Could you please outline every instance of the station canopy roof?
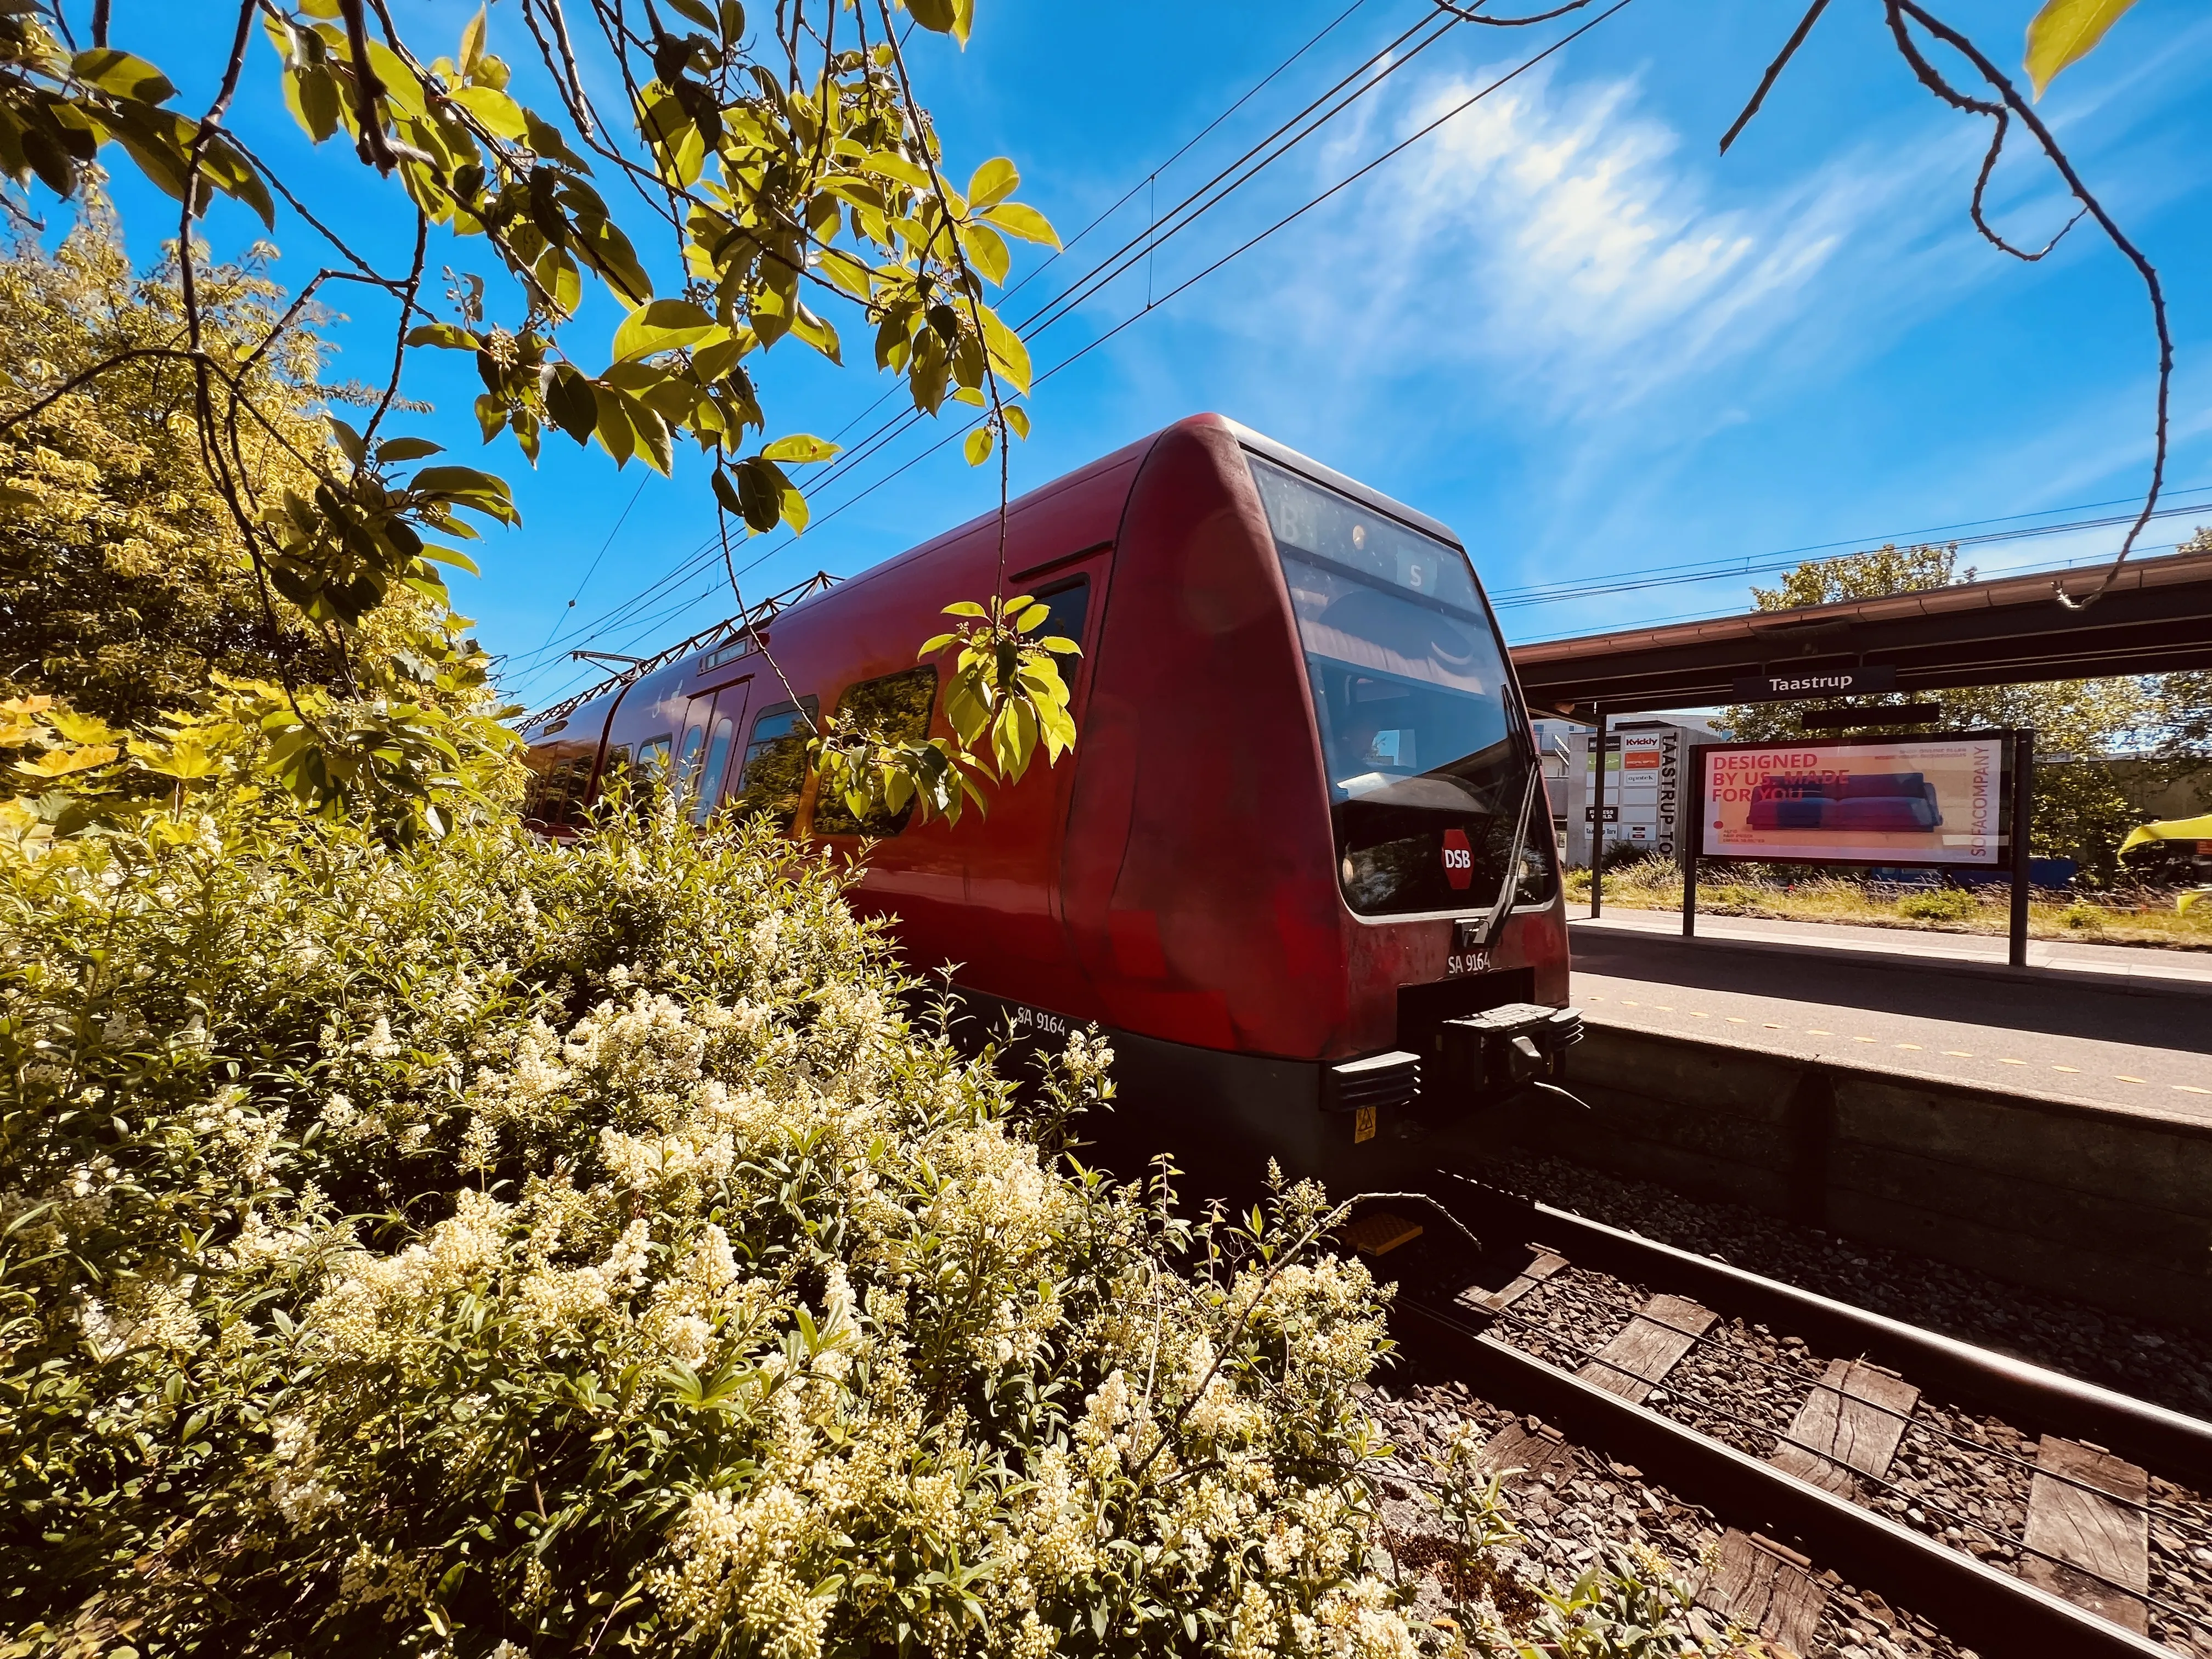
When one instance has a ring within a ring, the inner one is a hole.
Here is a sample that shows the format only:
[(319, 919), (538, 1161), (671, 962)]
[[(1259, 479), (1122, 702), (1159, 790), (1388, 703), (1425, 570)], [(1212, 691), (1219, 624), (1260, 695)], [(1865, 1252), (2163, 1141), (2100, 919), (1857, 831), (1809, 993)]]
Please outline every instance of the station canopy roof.
[(2212, 552), (2131, 560), (2095, 602), (2077, 611), (2057, 602), (2057, 586), (2083, 595), (2104, 577), (2104, 566), (2022, 574), (1914, 592), (1539, 642), (1514, 648), (1511, 655), (1532, 710), (1590, 720), (1601, 704), (1607, 714), (1704, 708), (1730, 703), (1736, 678), (1885, 665), (1895, 668), (1897, 690), (1906, 692), (2212, 668)]

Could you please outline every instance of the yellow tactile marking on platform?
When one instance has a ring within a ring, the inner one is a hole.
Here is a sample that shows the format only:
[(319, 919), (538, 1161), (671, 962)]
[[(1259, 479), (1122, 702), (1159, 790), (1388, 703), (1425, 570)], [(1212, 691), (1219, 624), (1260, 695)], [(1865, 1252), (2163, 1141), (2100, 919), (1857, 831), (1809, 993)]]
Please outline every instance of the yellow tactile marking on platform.
[[(1709, 1019), (1714, 1017), (1710, 1012), (1698, 1010), (1677, 1010), (1673, 1005), (1648, 1005), (1656, 1012), (1683, 1012), (1692, 1018)], [(2212, 1089), (2188, 1085), (2172, 1085), (2174, 1091), (2212, 1097)], [(1802, 1028), (1803, 1035), (1817, 1037), (1834, 1037), (1838, 1034), (1826, 1028)], [(1947, 1058), (1977, 1059), (1975, 1051), (1948, 1049), (1940, 1052)], [(2115, 1080), (2151, 1087), (2147, 1079), (2126, 1074), (2114, 1074)], [(2050, 1068), (2060, 1073), (2081, 1075), (2083, 1068), (2057, 1063)], [(1890, 1045), (1903, 1051), (1925, 1052), (1923, 1044), (1899, 1042)], [(2017, 1058), (2000, 1057), (1996, 1063), (2024, 1067), (2031, 1063)], [(1861, 1043), (1880, 1044), (1881, 1038), (1855, 1034), (1850, 1040)], [(1722, 1016), (1728, 1023), (1747, 1025), (1753, 1023), (1747, 1016)], [(1778, 1022), (1761, 1022), (1762, 1030), (1785, 1030), (1791, 1029)], [(1620, 1006), (1643, 1007), (1647, 1006), (1636, 1000), (1620, 999)], [(1608, 1000), (1604, 995), (1593, 994), (1584, 1000), (1594, 1004)]]

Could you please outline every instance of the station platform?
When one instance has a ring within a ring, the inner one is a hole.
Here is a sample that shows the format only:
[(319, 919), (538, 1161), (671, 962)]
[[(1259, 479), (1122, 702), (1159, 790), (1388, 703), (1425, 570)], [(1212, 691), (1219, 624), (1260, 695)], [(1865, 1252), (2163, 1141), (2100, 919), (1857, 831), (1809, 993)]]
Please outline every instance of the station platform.
[(1574, 1000), (1593, 1024), (1741, 1048), (1785, 1058), (1834, 1061), (1915, 1077), (2122, 1109), (2171, 1123), (2212, 1127), (2212, 954), (2037, 939), (2025, 969), (2008, 967), (2003, 938), (1700, 915), (1696, 939), (1681, 939), (1678, 913), (1622, 909), (1594, 921), (1578, 906), (1570, 912)]

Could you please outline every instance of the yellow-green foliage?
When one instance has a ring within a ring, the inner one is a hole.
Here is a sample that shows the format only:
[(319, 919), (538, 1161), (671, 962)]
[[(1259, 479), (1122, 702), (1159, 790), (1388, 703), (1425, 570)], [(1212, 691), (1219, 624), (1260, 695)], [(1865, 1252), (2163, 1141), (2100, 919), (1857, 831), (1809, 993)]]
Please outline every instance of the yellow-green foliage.
[[(1848, 876), (1822, 876), (1790, 883), (1755, 869), (1735, 866), (1728, 881), (1701, 877), (1698, 897), (1700, 914), (2002, 935), (2009, 927), (2008, 886), (1995, 885), (1975, 890), (1923, 889), (1893, 896)], [(2181, 912), (2162, 894), (2131, 898), (2031, 901), (2029, 930), (2035, 938), (2062, 938), (2092, 932), (2100, 942), (2202, 950), (2212, 949), (2212, 914), (2202, 906)], [(1680, 869), (1674, 860), (1651, 857), (1607, 871), (1604, 884), (1604, 904), (1619, 908), (1679, 909), (1682, 900)], [(1571, 900), (1587, 902), (1591, 879), (1586, 868), (1565, 872), (1565, 890)]]
[(906, 1003), (913, 988), (842, 899), (842, 877), (763, 834), (620, 819), (574, 846), (545, 845), (494, 816), (410, 849), (228, 790), (138, 826), (21, 843), (0, 863), (0, 1199), (8, 1234), (0, 1304), (0, 1555), (7, 1623), (39, 1650), (410, 1653), (1283, 1652), (1399, 1656), (1446, 1644), (1440, 1628), (1409, 1624), (1361, 1473), (1379, 1449), (1355, 1392), (1387, 1346), (1382, 1297), (1362, 1266), (1326, 1250), (1320, 1194), (1295, 1188), (1249, 1224), (1177, 1223), (1154, 1194), (1104, 1185), (1042, 1152), (1036, 1130), (1108, 1095), (1105, 1049), (1079, 1036), (1028, 1103)]
[[(117, 355), (173, 347), (184, 330), (174, 269), (135, 274), (112, 226), (95, 216), (49, 253), (26, 241), (0, 255), (0, 357), (11, 380), (10, 409), (81, 382), (0, 438), (0, 691), (58, 696), (85, 713), (137, 724), (203, 691), (215, 672), (337, 686), (347, 678), (333, 635), (311, 629), (291, 604), (257, 583), (234, 520), (198, 449), (190, 367), (164, 356), (132, 356), (87, 380), (87, 370)], [(261, 420), (238, 422), (236, 459), (259, 501), (315, 487), (310, 465), (327, 453), (322, 404), (335, 391), (318, 385), (325, 347), (313, 328), (326, 314), (311, 305), (280, 329), (288, 296), (252, 262), (198, 272), (205, 348), (254, 399)], [(362, 647), (379, 656), (407, 648), (430, 622), (430, 609), (405, 592), (371, 624)]]
[(1906, 894), (1897, 902), (1898, 914), (1909, 919), (1935, 921), (1960, 921), (1977, 915), (1982, 907), (1974, 895), (1964, 890), (1936, 888), (1923, 892)]

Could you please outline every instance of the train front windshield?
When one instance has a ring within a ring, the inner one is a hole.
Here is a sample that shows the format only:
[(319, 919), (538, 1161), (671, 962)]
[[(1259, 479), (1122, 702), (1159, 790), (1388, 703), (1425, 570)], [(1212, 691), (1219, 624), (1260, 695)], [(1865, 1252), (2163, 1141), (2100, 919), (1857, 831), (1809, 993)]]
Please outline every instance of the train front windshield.
[[(1299, 628), (1327, 769), (1341, 888), (1354, 911), (1374, 915), (1488, 908), (1501, 892), (1534, 757), (1515, 734), (1504, 653), (1462, 551), (1256, 457), (1250, 459)], [(1523, 886), (1532, 856), (1548, 867), (1548, 836), (1531, 835), (1523, 853)]]

